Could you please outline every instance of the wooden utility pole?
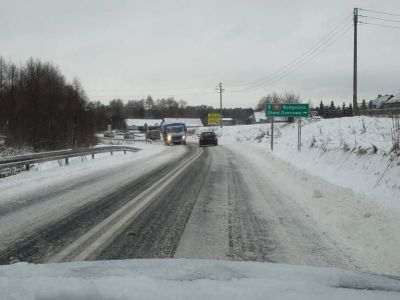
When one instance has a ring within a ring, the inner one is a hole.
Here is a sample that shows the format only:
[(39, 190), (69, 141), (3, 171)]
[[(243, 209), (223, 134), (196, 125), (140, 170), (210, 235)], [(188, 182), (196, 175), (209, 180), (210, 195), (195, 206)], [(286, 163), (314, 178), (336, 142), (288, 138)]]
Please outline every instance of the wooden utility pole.
[(222, 87), (222, 83), (220, 82), (217, 87), (217, 91), (219, 92), (220, 96), (220, 126), (222, 129), (222, 94), (224, 90)]
[(354, 14), (353, 18), (354, 24), (354, 50), (353, 71), (353, 116), (359, 115), (358, 114), (357, 91), (357, 34), (358, 14), (358, 8), (354, 8)]

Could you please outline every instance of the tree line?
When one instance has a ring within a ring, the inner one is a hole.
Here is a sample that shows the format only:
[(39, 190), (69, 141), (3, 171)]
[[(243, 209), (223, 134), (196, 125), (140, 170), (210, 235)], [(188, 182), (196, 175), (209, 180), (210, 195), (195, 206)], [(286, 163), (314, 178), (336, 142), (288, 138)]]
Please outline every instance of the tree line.
[[(353, 112), (353, 108), (351, 102), (348, 106), (345, 102), (340, 106), (336, 106), (332, 100), (329, 105), (325, 105), (322, 100), (319, 106), (314, 109), (318, 114), (320, 116), (324, 118), (335, 118), (339, 117), (352, 116)], [(298, 103), (302, 102), (300, 96), (296, 94), (291, 92), (287, 92), (280, 94), (273, 92), (261, 98), (258, 103), (256, 107), (256, 111), (261, 111), (265, 110), (266, 104), (271, 103)], [(372, 101), (367, 105), (364, 99), (361, 106), (361, 109), (366, 109), (372, 106)]]
[(6, 144), (17, 146), (30, 146), (36, 151), (48, 149), (72, 148), (92, 145), (95, 141), (94, 137), (95, 129), (93, 121), (93, 112), (89, 108), (85, 93), (81, 85), (77, 79), (68, 83), (57, 67), (48, 62), (43, 62), (30, 58), (26, 63), (19, 65), (10, 62), (6, 62), (4, 58), (0, 56), (0, 134), (6, 135)]
[(286, 92), (282, 94), (279, 94), (275, 92), (273, 92), (261, 98), (258, 102), (256, 106), (256, 111), (264, 111), (266, 107), (266, 104), (275, 103), (298, 103), (302, 102), (300, 96), (294, 93), (290, 92)]
[[(207, 105), (190, 106), (185, 101), (168, 98), (154, 99), (150, 96), (144, 99), (130, 100), (125, 103), (120, 99), (115, 99), (106, 104), (89, 100), (83, 88), (78, 79), (67, 81), (59, 69), (50, 62), (44, 62), (32, 58), (25, 62), (18, 65), (7, 61), (0, 55), (0, 136), (6, 136), (5, 144), (18, 147), (25, 146), (31, 147), (35, 151), (87, 147), (96, 143), (95, 132), (107, 130), (108, 124), (111, 124), (113, 129), (124, 129), (126, 118), (154, 118), (161, 119), (167, 117), (192, 118), (201, 118), (206, 125), (208, 113), (219, 112), (219, 110)], [(223, 109), (223, 117), (232, 117), (240, 123), (247, 123), (253, 112), (252, 108)]]
[(352, 116), (353, 114), (353, 108), (351, 102), (347, 107), (347, 105), (344, 101), (341, 106), (336, 106), (332, 100), (329, 106), (325, 105), (324, 105), (323, 101), (321, 101), (319, 106), (315, 108), (315, 109), (320, 116), (324, 118), (336, 118), (341, 117)]
[[(202, 105), (194, 106), (188, 105), (186, 101), (173, 99), (173, 97), (157, 99), (153, 99), (151, 95), (146, 98), (137, 100), (130, 100), (125, 103), (120, 99), (111, 100), (108, 105), (100, 102), (93, 102), (89, 104), (93, 109), (95, 116), (97, 130), (102, 131), (107, 130), (109, 124), (114, 129), (123, 129), (125, 125), (124, 120), (130, 118), (136, 118), (140, 119), (145, 118), (153, 119), (174, 118), (200, 118), (206, 126), (209, 113), (219, 113), (220, 111), (212, 106)], [(251, 108), (225, 108), (221, 111), (224, 117), (231, 117), (238, 123), (245, 124), (251, 121), (249, 118), (255, 111)]]

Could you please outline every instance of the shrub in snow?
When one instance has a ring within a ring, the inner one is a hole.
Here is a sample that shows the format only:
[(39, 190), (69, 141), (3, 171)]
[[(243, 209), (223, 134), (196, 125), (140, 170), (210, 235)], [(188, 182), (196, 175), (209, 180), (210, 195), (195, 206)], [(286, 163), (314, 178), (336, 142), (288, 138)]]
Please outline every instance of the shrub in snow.
[(316, 144), (317, 141), (314, 135), (313, 135), (311, 140), (310, 147), (311, 148), (313, 148)]

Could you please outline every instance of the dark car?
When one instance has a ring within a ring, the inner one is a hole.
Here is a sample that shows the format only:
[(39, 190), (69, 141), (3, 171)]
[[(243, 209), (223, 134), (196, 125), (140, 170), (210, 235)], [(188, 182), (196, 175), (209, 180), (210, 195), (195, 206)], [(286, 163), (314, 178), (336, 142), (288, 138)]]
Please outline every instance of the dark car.
[(111, 138), (115, 138), (115, 134), (113, 132), (109, 131), (105, 132), (104, 132), (103, 136), (106, 137)]
[(146, 133), (146, 139), (157, 140), (159, 140), (161, 136), (160, 131), (158, 130), (152, 130)]
[(215, 132), (202, 132), (199, 139), (199, 146), (209, 145), (213, 145), (217, 146), (218, 144), (218, 140), (216, 135)]

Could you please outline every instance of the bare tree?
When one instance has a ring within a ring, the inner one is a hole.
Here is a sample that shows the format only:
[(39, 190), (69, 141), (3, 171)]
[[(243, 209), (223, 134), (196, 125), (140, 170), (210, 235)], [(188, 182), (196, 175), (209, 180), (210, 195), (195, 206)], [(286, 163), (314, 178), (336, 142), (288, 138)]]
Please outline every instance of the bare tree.
[(286, 92), (282, 95), (278, 94), (275, 92), (272, 93), (267, 95), (261, 98), (256, 106), (256, 111), (260, 111), (265, 109), (266, 104), (271, 103), (298, 103), (302, 102), (300, 96), (292, 92)]
[(49, 63), (44, 63), (38, 60), (30, 59), (24, 64), (18, 67), (11, 63), (5, 63), (4, 59), (0, 57), (0, 130), (5, 131), (7, 138), (6, 143), (14, 145), (25, 145), (32, 146), (35, 150), (64, 148), (74, 146), (83, 146), (92, 143), (95, 130), (93, 111), (88, 105), (85, 93), (79, 81), (75, 80), (70, 84), (66, 83), (65, 78), (57, 67)]

